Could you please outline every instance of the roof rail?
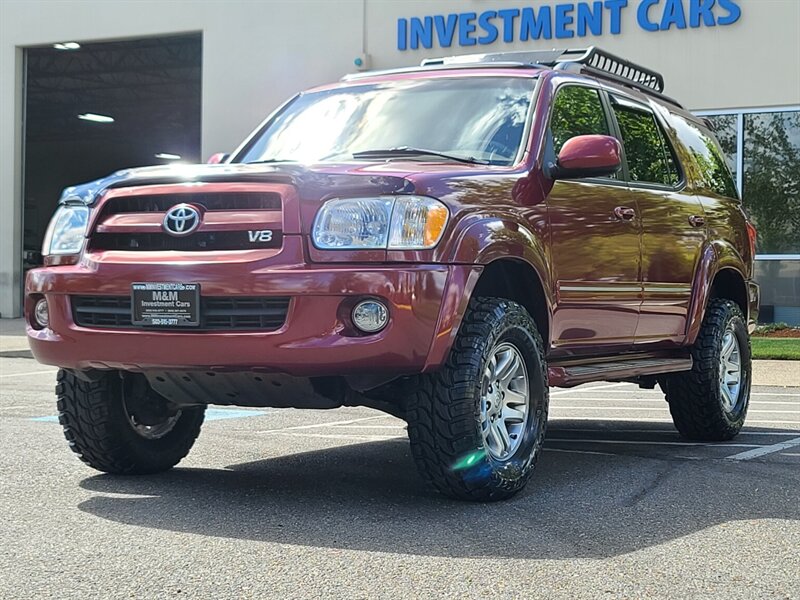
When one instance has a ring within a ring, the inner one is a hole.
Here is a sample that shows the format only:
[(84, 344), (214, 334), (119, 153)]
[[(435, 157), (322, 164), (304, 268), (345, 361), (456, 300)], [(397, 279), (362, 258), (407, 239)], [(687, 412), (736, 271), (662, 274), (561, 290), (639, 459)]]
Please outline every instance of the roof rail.
[(453, 67), (471, 64), (514, 63), (521, 65), (535, 65), (563, 70), (567, 70), (574, 66), (580, 66), (581, 70), (598, 77), (606, 79), (653, 94), (658, 95), (679, 106), (673, 99), (663, 96), (664, 84), (663, 76), (657, 72), (614, 55), (593, 46), (581, 49), (559, 49), (536, 51), (521, 51), (466, 55), (427, 59), (421, 62), (422, 67), (440, 66)]

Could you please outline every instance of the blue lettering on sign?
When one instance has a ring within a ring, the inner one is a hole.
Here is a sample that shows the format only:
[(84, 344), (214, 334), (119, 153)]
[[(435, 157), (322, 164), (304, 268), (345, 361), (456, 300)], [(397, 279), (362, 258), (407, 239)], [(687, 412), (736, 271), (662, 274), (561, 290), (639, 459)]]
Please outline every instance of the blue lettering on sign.
[(642, 0), (637, 11), (637, 20), (641, 28), (647, 31), (658, 31), (659, 27), (657, 24), (649, 20), (649, 11), (651, 7), (659, 2), (659, 0)]
[(478, 38), (478, 43), (484, 45), (490, 44), (495, 42), (498, 36), (498, 30), (496, 25), (491, 22), (496, 16), (498, 14), (493, 11), (485, 11), (479, 17), (479, 26), (486, 34)]
[(397, 20), (397, 48), (402, 51), (437, 47), (448, 48), (456, 44), (461, 47), (492, 44), (501, 39), (504, 44), (520, 41), (598, 37), (607, 33), (617, 35), (621, 34), (623, 13), (628, 9), (635, 10), (636, 22), (641, 29), (648, 32), (668, 31), (672, 29), (692, 29), (732, 25), (740, 20), (742, 12), (737, 0), (586, 0), (582, 1), (539, 4), (535, 7), (509, 8), (452, 14), (402, 18)]
[(458, 16), (454, 14), (445, 16), (437, 15), (433, 17), (440, 46), (445, 47), (450, 47), (455, 33), (458, 20)]
[(549, 6), (542, 6), (536, 13), (533, 8), (524, 8), (521, 13), (520, 20), (520, 33), (519, 37), (520, 41), (526, 41), (530, 39), (551, 39), (552, 35), (551, 24), (552, 20), (551, 15), (551, 11)]
[(503, 19), (503, 41), (509, 43), (514, 41), (514, 19), (519, 16), (520, 11), (517, 9), (507, 9), (498, 11), (498, 15)]
[(599, 0), (591, 4), (585, 3), (581, 3), (577, 5), (577, 36), (582, 37), (586, 36), (588, 28), (592, 35), (598, 36), (602, 34), (602, 27), (603, 5)]
[(663, 15), (660, 27), (661, 30), (667, 30), (674, 24), (679, 29), (686, 29), (686, 21), (683, 9), (682, 0), (666, 0), (666, 4)]
[(463, 13), (459, 15), (459, 44), (462, 46), (471, 46), (476, 44), (476, 40), (473, 36), (476, 29), (474, 21), (477, 17), (476, 13)]
[(556, 38), (569, 38), (574, 37), (574, 33), (570, 28), (570, 27), (574, 20), (572, 14), (571, 14), (574, 9), (574, 4), (561, 4), (555, 6), (556, 20)]
[(628, 0), (605, 0), (604, 8), (609, 11), (610, 21), (610, 32), (614, 35), (620, 34), (621, 30), (621, 17), (622, 9), (627, 7), (628, 3)]

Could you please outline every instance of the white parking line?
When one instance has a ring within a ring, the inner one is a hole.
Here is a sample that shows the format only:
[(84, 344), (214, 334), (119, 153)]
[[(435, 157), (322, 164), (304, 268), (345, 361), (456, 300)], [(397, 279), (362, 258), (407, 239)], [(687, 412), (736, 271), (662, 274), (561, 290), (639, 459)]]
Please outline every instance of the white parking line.
[(582, 450), (566, 449), (543, 447), (542, 450), (549, 452), (555, 452), (575, 454), (581, 454), (596, 455), (616, 457), (620, 455), (612, 453), (593, 451)]
[[(667, 405), (666, 399), (644, 398), (598, 397), (582, 397), (578, 398), (568, 397), (562, 397), (557, 400), (561, 402), (570, 400), (577, 401), (620, 402), (650, 403), (655, 404)], [(774, 401), (759, 400), (755, 401), (751, 401), (750, 406), (763, 405), (767, 404), (772, 405), (782, 405), (795, 406), (800, 411), (800, 400), (796, 401)]]
[[(669, 429), (620, 429), (616, 430), (589, 428), (562, 428), (552, 429), (548, 431), (555, 432), (597, 433), (626, 433), (649, 434), (653, 433), (666, 434), (673, 434), (677, 435), (677, 431), (673, 428)], [(799, 433), (796, 431), (755, 432), (750, 432), (746, 430), (742, 430), (739, 435), (742, 436), (795, 436)]]
[(565, 389), (559, 389), (550, 392), (550, 396), (557, 395), (572, 393), (580, 393), (592, 391), (596, 391), (623, 386), (627, 386), (631, 384), (624, 382), (619, 383), (614, 383), (595, 386), (582, 389), (573, 388)]
[[(563, 421), (581, 421), (630, 422), (634, 421), (639, 422), (655, 422), (667, 424), (672, 423), (671, 419), (667, 418), (637, 417), (623, 417), (593, 416), (589, 417), (581, 416), (575, 416), (559, 415), (554, 417)], [(800, 421), (772, 420), (748, 419), (747, 422), (751, 425), (758, 423), (768, 424), (800, 425)]]
[(402, 439), (406, 436), (379, 436), (338, 434), (320, 434), (289, 431), (278, 431), (273, 432), (282, 435), (287, 435), (297, 437), (304, 437), (330, 439), (369, 441), (386, 441), (396, 439)]
[(793, 439), (767, 446), (765, 446), (726, 457), (727, 459), (740, 461), (745, 460), (749, 460), (798, 446), (800, 446), (800, 437), (798, 437)]
[(341, 421), (337, 421), (314, 424), (309, 425), (293, 426), (282, 428), (262, 430), (259, 430), (253, 433), (277, 433), (287, 431), (310, 429), (332, 426), (347, 425), (367, 421), (388, 418), (392, 418), (392, 415), (384, 414), (370, 417)]
[(618, 440), (596, 439), (581, 439), (559, 438), (546, 438), (546, 442), (573, 443), (606, 444), (635, 445), (674, 446), (698, 446), (721, 447), (761, 448), (764, 446), (757, 444), (731, 443), (699, 442), (685, 442), (663, 441), (641, 440)]
[(332, 426), (336, 429), (365, 429), (369, 430), (380, 429), (405, 429), (407, 425), (396, 424), (398, 425), (338, 425)]
[[(663, 409), (658, 408), (642, 407), (601, 406), (571, 406), (560, 405), (552, 407), (555, 410), (597, 410), (604, 411), (608, 410), (613, 411), (658, 411)], [(762, 414), (784, 414), (791, 415), (795, 413), (795, 411), (780, 410), (749, 410), (747, 414), (753, 414), (757, 413)], [(798, 411), (796, 415), (800, 416), (800, 411)], [(664, 405), (663, 410), (668, 409)]]
[[(665, 396), (660, 390), (653, 390), (633, 388), (625, 390), (613, 390), (606, 393), (625, 394), (633, 394), (656, 395), (662, 398)], [(770, 396), (794, 398), (800, 400), (800, 388), (798, 391), (793, 393), (771, 392), (751, 392), (751, 396)], [(566, 393), (581, 394), (587, 392), (603, 393), (604, 388), (614, 386), (599, 386), (594, 388), (587, 388), (583, 390), (576, 388), (561, 390), (557, 393)], [(552, 395), (557, 392), (551, 392)]]
[(8, 378), (35, 375), (53, 373), (57, 373), (57, 369), (53, 370), (48, 370), (28, 372), (20, 373), (4, 374), (0, 374), (0, 378)]

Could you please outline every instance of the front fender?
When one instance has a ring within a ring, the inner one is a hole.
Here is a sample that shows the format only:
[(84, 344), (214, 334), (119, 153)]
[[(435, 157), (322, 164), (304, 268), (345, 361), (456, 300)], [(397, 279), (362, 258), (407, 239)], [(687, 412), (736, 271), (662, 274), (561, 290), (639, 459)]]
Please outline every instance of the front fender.
[(456, 241), (451, 247), (443, 262), (486, 265), (501, 258), (516, 258), (528, 263), (537, 273), (546, 291), (551, 289), (546, 249), (544, 238), (546, 231), (545, 215), (529, 224), (521, 221), (510, 215), (499, 214), (491, 216), (469, 217), (463, 220), (458, 232), (454, 237)]
[(483, 269), (492, 262), (503, 259), (514, 259), (526, 264), (534, 270), (544, 291), (549, 313), (553, 304), (552, 290), (542, 236), (535, 233), (536, 229), (506, 215), (466, 218), (454, 243), (443, 260), (452, 264), (436, 332), (432, 343), (425, 371), (435, 370), (442, 365), (447, 358)]

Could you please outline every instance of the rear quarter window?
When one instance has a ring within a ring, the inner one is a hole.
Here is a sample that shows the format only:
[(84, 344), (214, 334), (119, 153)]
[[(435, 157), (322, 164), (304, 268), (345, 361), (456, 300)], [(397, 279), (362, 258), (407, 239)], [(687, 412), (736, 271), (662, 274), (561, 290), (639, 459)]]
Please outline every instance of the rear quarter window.
[(739, 198), (735, 182), (730, 170), (726, 162), (724, 154), (714, 134), (706, 127), (675, 113), (669, 113), (669, 120), (675, 128), (678, 139), (685, 146), (699, 170), (700, 182), (704, 188), (719, 195), (735, 199)]

